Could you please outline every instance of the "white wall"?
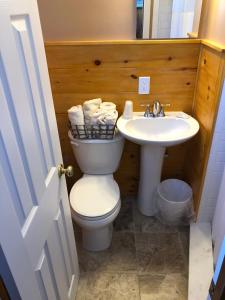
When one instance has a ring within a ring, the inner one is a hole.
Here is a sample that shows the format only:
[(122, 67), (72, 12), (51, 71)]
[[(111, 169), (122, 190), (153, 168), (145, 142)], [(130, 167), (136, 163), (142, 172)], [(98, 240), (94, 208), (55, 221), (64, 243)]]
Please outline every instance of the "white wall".
[(207, 0), (206, 4), (206, 8), (205, 8), (203, 17), (201, 21), (202, 22), (201, 26), (200, 37), (201, 38), (209, 39), (218, 43), (223, 44), (225, 45), (225, 1), (223, 0)]
[[(214, 213), (212, 228), (212, 233), (214, 244), (214, 261), (216, 262), (222, 242), (224, 238), (225, 234), (225, 166), (223, 168), (223, 175), (220, 177), (222, 178), (219, 191), (218, 198), (216, 204), (215, 215)], [(220, 137), (221, 143), (217, 143), (217, 152), (221, 154), (219, 154), (220, 158), (220, 162), (223, 162), (223, 165), (225, 165), (225, 124), (224, 118), (225, 114), (225, 81), (224, 84), (222, 95), (220, 108), (218, 122), (218, 126), (216, 127), (220, 127), (220, 133), (221, 139)], [(221, 163), (221, 167), (222, 169), (222, 165)]]
[(216, 208), (215, 213), (213, 220), (212, 233), (214, 245), (214, 262), (216, 262), (218, 257), (221, 245), (225, 235), (225, 169), (224, 172), (222, 180), (219, 194)]
[(38, 0), (38, 4), (44, 38), (46, 40), (105, 40), (136, 39), (136, 0), (112, 0), (114, 1), (105, 0)]

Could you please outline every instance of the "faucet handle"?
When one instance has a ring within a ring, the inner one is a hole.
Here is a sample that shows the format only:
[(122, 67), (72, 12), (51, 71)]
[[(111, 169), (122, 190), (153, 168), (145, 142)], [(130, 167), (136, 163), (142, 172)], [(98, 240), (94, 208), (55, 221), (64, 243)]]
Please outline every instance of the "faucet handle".
[(161, 104), (160, 111), (158, 115), (160, 116), (158, 117), (164, 117), (165, 116), (164, 107), (169, 107), (172, 105), (168, 103), (169, 104)]
[(140, 106), (145, 107), (146, 107), (144, 114), (144, 117), (152, 117), (153, 113), (151, 112), (151, 108), (150, 104), (144, 105), (146, 104), (140, 104)]

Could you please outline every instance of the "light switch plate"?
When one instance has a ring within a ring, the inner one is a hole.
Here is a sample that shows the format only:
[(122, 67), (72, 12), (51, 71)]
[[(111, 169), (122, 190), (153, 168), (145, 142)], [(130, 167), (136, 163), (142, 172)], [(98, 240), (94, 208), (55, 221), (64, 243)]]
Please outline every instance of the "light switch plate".
[(149, 94), (150, 92), (150, 77), (139, 77), (139, 81), (138, 92), (140, 94)]

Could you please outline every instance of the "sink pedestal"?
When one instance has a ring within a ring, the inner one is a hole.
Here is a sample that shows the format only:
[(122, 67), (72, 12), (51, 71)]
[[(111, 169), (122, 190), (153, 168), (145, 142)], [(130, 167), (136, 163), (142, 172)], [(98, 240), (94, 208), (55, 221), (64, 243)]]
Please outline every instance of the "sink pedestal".
[(156, 213), (156, 206), (155, 195), (157, 187), (160, 182), (161, 178), (161, 174), (163, 162), (165, 151), (165, 147), (154, 145), (149, 144), (141, 146), (141, 157), (140, 172), (140, 176), (138, 196), (138, 207), (141, 213), (147, 216), (154, 216)]
[(127, 119), (122, 116), (117, 120), (117, 126), (122, 135), (124, 135), (128, 140), (141, 145), (141, 160), (140, 177), (138, 197), (138, 206), (140, 211), (147, 216), (154, 216), (157, 210), (155, 196), (156, 190), (161, 178), (161, 173), (165, 150), (166, 147), (177, 145), (186, 141), (196, 135), (199, 129), (199, 124), (194, 118), (182, 112), (168, 112), (165, 117), (145, 118), (144, 113), (134, 112), (132, 119)]

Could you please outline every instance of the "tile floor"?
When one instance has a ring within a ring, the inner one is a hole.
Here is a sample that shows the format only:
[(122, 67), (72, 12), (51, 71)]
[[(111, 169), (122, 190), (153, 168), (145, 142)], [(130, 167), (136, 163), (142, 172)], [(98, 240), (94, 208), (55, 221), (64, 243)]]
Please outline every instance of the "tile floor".
[(76, 237), (78, 252), (79, 263), (81, 272), (76, 300), (183, 300), (187, 300), (188, 274), (189, 227), (171, 227), (160, 224), (155, 218), (142, 216), (136, 208), (134, 202), (130, 199), (123, 199), (123, 204), (120, 213), (115, 222), (112, 244), (110, 248), (101, 252), (89, 252), (83, 249), (81, 245), (79, 230), (78, 232), (76, 228)]

